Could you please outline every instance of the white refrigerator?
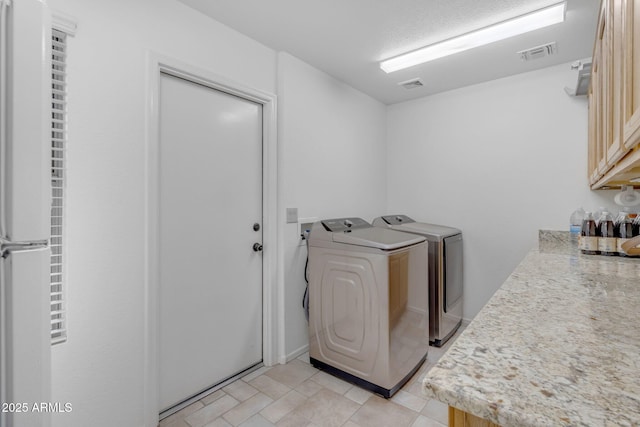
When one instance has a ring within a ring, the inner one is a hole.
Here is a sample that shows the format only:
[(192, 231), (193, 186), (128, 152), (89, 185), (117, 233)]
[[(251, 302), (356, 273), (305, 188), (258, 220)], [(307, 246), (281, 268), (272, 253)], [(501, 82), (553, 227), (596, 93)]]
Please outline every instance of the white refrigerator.
[(50, 426), (50, 413), (40, 411), (34, 405), (51, 402), (51, 372), (50, 251), (48, 245), (50, 232), (51, 188), (51, 156), (50, 152), (51, 130), (51, 18), (45, 2), (37, 0), (0, 0), (0, 254), (0, 400), (2, 404), (0, 415), (0, 427), (33, 427)]

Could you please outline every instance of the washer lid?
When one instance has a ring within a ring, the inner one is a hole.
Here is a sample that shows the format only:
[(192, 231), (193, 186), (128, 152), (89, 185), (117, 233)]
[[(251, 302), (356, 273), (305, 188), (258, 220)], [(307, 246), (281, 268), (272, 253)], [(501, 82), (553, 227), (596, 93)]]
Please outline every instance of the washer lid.
[(461, 229), (433, 224), (414, 222), (393, 226), (393, 229), (407, 232), (420, 234), (426, 236), (433, 237), (437, 239), (440, 239), (461, 233)]
[(360, 228), (345, 232), (333, 232), (333, 239), (334, 242), (388, 250), (393, 250), (423, 242), (426, 240), (424, 237), (420, 236), (377, 227), (368, 227), (366, 228)]

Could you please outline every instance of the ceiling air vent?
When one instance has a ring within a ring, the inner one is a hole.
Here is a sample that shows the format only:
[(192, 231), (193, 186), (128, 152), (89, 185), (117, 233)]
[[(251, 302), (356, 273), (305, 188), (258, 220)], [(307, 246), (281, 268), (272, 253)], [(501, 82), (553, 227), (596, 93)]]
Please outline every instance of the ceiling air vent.
[(406, 89), (413, 89), (424, 86), (424, 85), (420, 78), (415, 78), (409, 80), (398, 83), (398, 85), (403, 87)]
[(557, 50), (556, 42), (553, 42), (530, 48), (517, 52), (521, 59), (521, 60), (526, 61), (537, 59), (555, 54)]

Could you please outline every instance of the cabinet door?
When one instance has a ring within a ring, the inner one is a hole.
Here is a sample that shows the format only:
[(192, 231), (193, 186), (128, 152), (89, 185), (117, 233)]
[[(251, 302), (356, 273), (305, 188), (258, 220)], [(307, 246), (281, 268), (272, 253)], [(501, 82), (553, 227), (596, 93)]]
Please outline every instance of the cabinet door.
[(640, 0), (622, 0), (622, 6), (621, 6), (624, 37), (624, 56), (623, 79), (624, 83), (623, 92), (623, 120), (624, 124), (623, 131), (624, 144), (627, 149), (635, 147), (640, 141)]
[[(597, 138), (597, 123), (596, 119), (597, 115), (597, 111), (596, 92), (595, 94), (591, 85), (588, 92), (588, 179), (590, 184), (594, 184), (599, 177), (598, 173), (597, 146), (598, 143)], [(595, 60), (592, 67), (592, 75), (593, 77), (596, 65)], [(592, 82), (594, 81), (592, 77)]]
[(596, 150), (598, 175), (601, 176), (608, 170), (607, 154), (608, 142), (611, 137), (611, 116), (610, 112), (611, 102), (611, 94), (608, 86), (610, 74), (610, 60), (609, 31), (610, 27), (609, 20), (609, 0), (603, 0), (597, 29), (594, 56), (599, 61), (595, 74), (594, 72), (595, 82), (594, 92), (598, 93), (597, 98), (596, 126), (597, 135), (596, 139), (597, 143)]
[(607, 49), (605, 52), (608, 60), (607, 65), (607, 80), (605, 93), (607, 94), (608, 112), (607, 120), (609, 125), (609, 133), (606, 142), (606, 162), (609, 167), (613, 166), (626, 152), (623, 145), (623, 122), (621, 113), (623, 104), (622, 100), (623, 62), (623, 34), (624, 30), (622, 16), (623, 0), (609, 0), (607, 12), (606, 29), (606, 41)]
[(590, 182), (595, 183), (602, 175), (600, 168), (600, 163), (604, 158), (602, 150), (603, 131), (602, 133), (603, 124), (602, 115), (603, 107), (601, 85), (600, 43), (596, 42), (593, 59), (592, 70), (590, 106), (590, 113), (591, 127), (590, 131), (592, 134), (589, 149), (590, 158), (589, 159), (589, 170)]

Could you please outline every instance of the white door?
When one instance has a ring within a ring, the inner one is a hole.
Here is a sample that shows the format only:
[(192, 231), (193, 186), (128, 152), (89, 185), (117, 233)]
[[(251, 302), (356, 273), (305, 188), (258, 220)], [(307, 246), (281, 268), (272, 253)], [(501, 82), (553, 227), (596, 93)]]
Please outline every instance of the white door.
[(160, 409), (164, 410), (262, 361), (262, 264), (261, 247), (252, 247), (262, 243), (262, 105), (189, 81), (162, 73), (160, 91), (159, 203), (160, 316), (159, 323)]

